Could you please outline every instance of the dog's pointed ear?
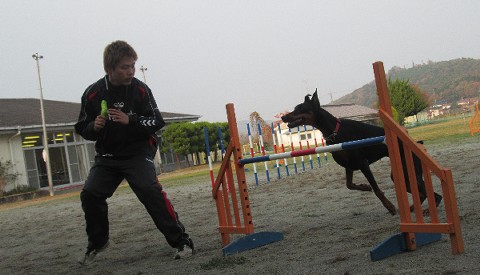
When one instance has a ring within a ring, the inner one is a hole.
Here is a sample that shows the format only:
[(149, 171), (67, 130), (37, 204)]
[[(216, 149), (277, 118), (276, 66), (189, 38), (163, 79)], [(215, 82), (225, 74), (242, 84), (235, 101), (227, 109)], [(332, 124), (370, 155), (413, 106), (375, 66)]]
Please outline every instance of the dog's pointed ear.
[(312, 97), (313, 104), (320, 106), (320, 104), (317, 93), (317, 89), (316, 89)]

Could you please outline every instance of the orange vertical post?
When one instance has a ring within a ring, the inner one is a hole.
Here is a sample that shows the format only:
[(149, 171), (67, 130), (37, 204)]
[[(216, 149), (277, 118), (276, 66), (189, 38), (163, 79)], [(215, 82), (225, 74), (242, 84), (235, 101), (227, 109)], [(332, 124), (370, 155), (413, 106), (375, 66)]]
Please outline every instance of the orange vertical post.
[[(411, 217), (409, 211), (409, 206), (404, 176), (402, 168), (398, 139), (394, 132), (389, 130), (388, 124), (385, 124), (385, 139), (389, 149), (389, 156), (391, 164), (393, 180), (394, 180), (397, 199), (400, 215), (401, 222), (411, 223)], [(383, 63), (379, 62), (374, 64), (374, 69), (375, 79), (380, 105), (379, 113), (383, 113), (390, 118), (393, 116), (392, 113), (390, 100), (384, 70)], [(407, 233), (406, 238), (408, 240), (406, 244), (409, 250), (415, 250), (416, 246), (414, 233)]]
[[(233, 104), (226, 104), (227, 116), (230, 134), (230, 141), (213, 187), (212, 195), (216, 202), (219, 221), (219, 231), (221, 235), (224, 255), (234, 254), (245, 250), (250, 249), (283, 239), (283, 234), (276, 232), (268, 232), (254, 233), (254, 227), (252, 217), (248, 191), (248, 187), (246, 181), (244, 166), (237, 163), (242, 157), (241, 147)], [(246, 236), (237, 239), (233, 242), (230, 241), (230, 234), (246, 234)], [(238, 188), (235, 188), (233, 173), (235, 171)], [(232, 168), (232, 159), (234, 166), (234, 171)]]
[(242, 158), (241, 145), (239, 139), (238, 129), (235, 114), (234, 105), (231, 103), (226, 105), (227, 117), (231, 138), (230, 141), (233, 145), (232, 147), (234, 148), (232, 152), (233, 160), (237, 177), (238, 189), (239, 194), (240, 198), (240, 203), (242, 207), (243, 220), (245, 228), (245, 234), (250, 234), (254, 232), (254, 227), (253, 225), (249, 199), (248, 194), (248, 187), (246, 183), (246, 180), (244, 167), (238, 164), (238, 160)]
[[(451, 242), (452, 252), (454, 254), (463, 253), (464, 247), (452, 175), (449, 169), (444, 168), (431, 158), (425, 150), (409, 136), (405, 129), (399, 125), (393, 120), (389, 95), (383, 64), (382, 62), (377, 62), (373, 64), (375, 77), (375, 81), (380, 104), (379, 115), (383, 122), (385, 130), (385, 137), (388, 148), (396, 194), (400, 215), (400, 229), (404, 234), (405, 244), (408, 250), (416, 250), (416, 233), (440, 233), (449, 234)], [(422, 164), (424, 181), (427, 194), (428, 209), (431, 216), (430, 223), (424, 220), (422, 207), (419, 200), (417, 181), (415, 176), (413, 160), (413, 153), (419, 158)], [(435, 200), (431, 174), (433, 174), (440, 179), (446, 215), (446, 222), (440, 222), (436, 205)], [(409, 209), (409, 202), (403, 170), (407, 168), (412, 194), (412, 199), (416, 218), (414, 222)], [(399, 140), (403, 145), (403, 149), (405, 156), (406, 167), (403, 167), (399, 149)]]

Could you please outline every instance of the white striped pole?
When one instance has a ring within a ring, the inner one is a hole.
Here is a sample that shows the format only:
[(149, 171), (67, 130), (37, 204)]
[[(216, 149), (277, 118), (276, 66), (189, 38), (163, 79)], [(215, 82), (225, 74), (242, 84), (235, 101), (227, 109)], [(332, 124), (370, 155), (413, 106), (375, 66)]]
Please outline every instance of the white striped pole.
[[(249, 137), (250, 153), (252, 158), (255, 158), (255, 154), (254, 151), (252, 138), (250, 128), (250, 124), (248, 123), (247, 122), (248, 139)], [(253, 163), (254, 175), (257, 187), (259, 183), (258, 181), (258, 177), (257, 172), (256, 165), (257, 164)]]
[[(325, 141), (322, 135), (322, 147), (325, 147)], [(326, 161), (328, 161), (328, 157), (325, 151), (324, 156)]]
[(210, 176), (212, 184), (212, 188), (213, 188), (215, 181), (213, 172), (213, 168), (212, 163), (210, 151), (209, 140), (208, 134), (207, 127), (204, 127), (205, 142), (206, 144), (207, 160), (208, 160)]
[[(307, 149), (310, 149), (309, 138), (308, 139), (307, 129), (306, 125), (304, 125), (304, 129), (306, 137)], [(311, 169), (313, 169), (313, 164), (312, 157), (313, 156), (309, 155), (309, 160)]]
[[(265, 152), (263, 139), (262, 135), (262, 131), (260, 123), (257, 124), (259, 134), (259, 138), (261, 147), (262, 156), (264, 156), (266, 155)], [(268, 164), (266, 160), (264, 163), (265, 164), (265, 168), (266, 172), (267, 182), (271, 182), (270, 181), (269, 173)]]
[[(303, 150), (302, 144), (300, 131), (300, 127), (298, 125), (297, 128), (297, 132), (299, 143), (300, 150)], [(303, 155), (301, 156), (302, 170), (305, 171), (305, 166), (304, 157)]]
[(269, 155), (258, 157), (246, 159), (242, 159), (237, 162), (242, 165), (246, 164), (251, 163), (274, 160), (283, 158), (301, 156), (318, 153), (327, 152), (332, 152), (344, 150), (360, 148), (378, 144), (385, 142), (385, 136), (378, 136), (380, 137), (375, 137), (335, 144), (322, 147), (319, 147), (291, 152), (276, 154)]
[[(278, 129), (280, 140), (281, 145), (282, 149), (282, 153), (285, 153), (285, 148), (283, 140), (283, 136), (281, 130), (280, 124), (280, 123), (276, 125), (278, 125)], [(285, 167), (287, 176), (290, 176), (288, 166), (288, 162), (287, 158), (284, 158)]]
[[(292, 137), (291, 128), (288, 128), (290, 141), (291, 149), (292, 154), (295, 151), (294, 146), (292, 139)], [(293, 161), (295, 173), (296, 175), (298, 172), (297, 166), (296, 159), (297, 158), (293, 157)]]
[[(316, 128), (312, 127), (314, 137), (315, 147), (318, 147), (318, 145), (316, 137)], [(316, 156), (317, 154), (317, 158), (319, 169), (321, 166), (320, 155), (317, 152)]]
[[(272, 121), (271, 125), (271, 129), (273, 142), (274, 152), (276, 154), (278, 153), (277, 149), (277, 145), (275, 135), (274, 125)], [(276, 159), (277, 176), (279, 180), (281, 177), (279, 163), (278, 159), (277, 161)]]

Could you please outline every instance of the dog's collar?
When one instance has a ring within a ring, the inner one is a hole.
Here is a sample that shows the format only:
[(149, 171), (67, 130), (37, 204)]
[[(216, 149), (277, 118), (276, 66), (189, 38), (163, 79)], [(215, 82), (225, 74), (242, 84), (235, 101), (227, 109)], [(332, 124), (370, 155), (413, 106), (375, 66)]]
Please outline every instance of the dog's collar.
[(327, 137), (327, 141), (328, 140), (333, 142), (335, 140), (335, 136), (336, 136), (340, 128), (340, 126), (341, 124), (339, 119), (337, 117), (336, 120), (336, 125), (334, 130), (332, 134), (331, 135)]
[(337, 134), (340, 128), (340, 121), (337, 117), (336, 121), (337, 120), (335, 129), (333, 133), (335, 135)]

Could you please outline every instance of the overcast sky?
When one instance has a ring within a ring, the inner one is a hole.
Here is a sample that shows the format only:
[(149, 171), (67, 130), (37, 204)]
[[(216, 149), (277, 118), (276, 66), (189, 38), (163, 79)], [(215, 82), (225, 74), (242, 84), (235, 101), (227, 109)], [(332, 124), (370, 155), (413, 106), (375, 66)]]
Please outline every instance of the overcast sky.
[[(459, 58), (480, 58), (480, 1), (445, 1), (431, 0), (399, 1), (243, 0), (149, 1), (99, 0), (74, 1), (62, 0), (0, 0), (0, 17), (1, 35), (0, 98), (39, 98), (39, 87), (36, 65), (31, 55), (37, 52), (45, 57), (40, 62), (44, 99), (79, 102), (86, 87), (104, 75), (102, 57), (104, 46), (115, 40), (125, 40), (135, 48), (139, 56), (136, 77), (143, 80), (140, 66), (146, 67), (145, 80), (152, 90), (161, 111), (201, 115), (201, 121), (226, 121), (225, 108), (226, 103), (234, 103), (238, 120), (248, 119), (250, 112), (257, 111), (265, 120), (270, 120), (279, 112), (290, 110), (303, 100), (304, 96), (318, 88), (321, 103), (326, 104), (374, 80), (372, 63), (382, 60), (387, 71), (393, 66), (412, 67), (412, 62), (443, 61)], [(35, 116), (39, 110), (31, 110)]]

